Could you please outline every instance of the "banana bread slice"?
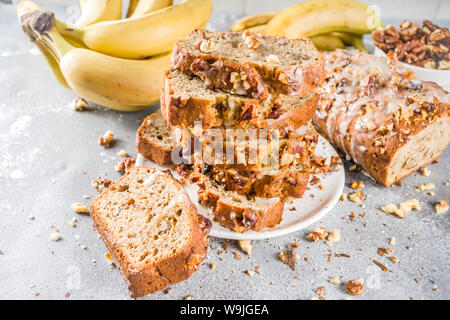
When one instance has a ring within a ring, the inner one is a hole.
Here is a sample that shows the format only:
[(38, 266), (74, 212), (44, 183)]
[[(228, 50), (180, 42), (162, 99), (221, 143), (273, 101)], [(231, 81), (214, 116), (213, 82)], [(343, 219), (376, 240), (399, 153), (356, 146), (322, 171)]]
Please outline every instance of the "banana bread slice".
[[(250, 159), (267, 159), (267, 155), (253, 154), (248, 152), (248, 149), (241, 152), (245, 153), (246, 159), (240, 163), (229, 164), (225, 162), (225, 155), (220, 164), (213, 163), (213, 161), (206, 161), (203, 157), (203, 164), (198, 166), (202, 173), (211, 177), (218, 183), (224, 185), (226, 190), (231, 190), (243, 195), (269, 198), (278, 197), (282, 199), (297, 198), (301, 198), (307, 186), (311, 170), (310, 158), (314, 153), (318, 139), (318, 135), (315, 129), (310, 125), (305, 128), (303, 133), (281, 141), (277, 147), (279, 151), (272, 155), (268, 155), (278, 157), (276, 162), (268, 161), (261, 163), (256, 163)], [(234, 153), (238, 153), (243, 148), (235, 148)], [(239, 155), (236, 160), (243, 157)], [(250, 144), (246, 142), (246, 146)]]
[(207, 129), (217, 127), (225, 127), (238, 126), (242, 127), (255, 126), (259, 128), (281, 129), (291, 126), (294, 130), (310, 121), (314, 114), (319, 96), (314, 93), (309, 93), (301, 97), (299, 96), (276, 95), (269, 101), (263, 101), (242, 96), (229, 94), (218, 90), (209, 89), (202, 80), (197, 77), (187, 75), (175, 70), (165, 72), (164, 88), (161, 95), (161, 105), (162, 113), (170, 128), (182, 128), (193, 127), (196, 122), (201, 122), (202, 128)]
[(174, 47), (171, 63), (173, 67), (184, 73), (198, 75), (211, 88), (216, 88), (232, 93), (265, 100), (274, 92), (302, 95), (321, 85), (324, 79), (324, 59), (309, 39), (293, 39), (257, 34), (248, 31), (242, 32), (229, 32), (217, 33), (204, 30), (193, 30), (187, 38), (178, 40)]
[(164, 288), (169, 284), (177, 283), (186, 279), (194, 273), (206, 255), (208, 242), (207, 235), (211, 226), (211, 222), (199, 214), (179, 182), (167, 171), (157, 171), (152, 168), (140, 166), (132, 169), (98, 196), (90, 205), (90, 210), (94, 225), (128, 284), (132, 298), (149, 294)]
[(138, 153), (142, 154), (145, 158), (149, 159), (162, 166), (172, 164), (172, 151), (177, 145), (177, 144), (163, 117), (160, 108), (157, 111), (146, 118), (142, 123), (137, 132), (136, 143), (136, 149)]
[(208, 176), (201, 175), (197, 184), (199, 187), (199, 202), (202, 204), (212, 208), (213, 219), (221, 225), (231, 230), (241, 233), (251, 230), (256, 231), (262, 231), (266, 228), (276, 226), (281, 220), (284, 207), (284, 202), (277, 198), (270, 199), (257, 197), (251, 199), (232, 191), (226, 191), (224, 187)]
[(363, 52), (347, 50), (337, 50), (326, 54), (327, 81), (319, 91), (321, 95), (317, 113), (314, 118), (314, 123), (320, 133), (361, 167), (361, 169), (379, 183), (388, 187), (439, 157), (450, 142), (450, 94), (435, 83), (418, 80), (412, 71), (404, 67), (394, 59), (374, 56)]

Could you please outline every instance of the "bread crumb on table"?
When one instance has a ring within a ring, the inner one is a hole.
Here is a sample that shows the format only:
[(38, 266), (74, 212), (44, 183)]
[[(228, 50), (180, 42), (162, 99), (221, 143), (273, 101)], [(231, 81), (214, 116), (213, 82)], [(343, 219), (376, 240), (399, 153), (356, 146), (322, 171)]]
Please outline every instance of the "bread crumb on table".
[(50, 235), (50, 240), (52, 241), (56, 241), (54, 242), (61, 240), (62, 238), (60, 233), (59, 232), (55, 232)]
[(239, 240), (238, 242), (240, 247), (242, 251), (248, 255), (251, 255), (252, 253), (253, 248), (252, 243), (250, 240)]
[(328, 281), (332, 284), (337, 285), (341, 285), (341, 279), (340, 281), (339, 277), (335, 277), (331, 279)]
[(352, 193), (349, 195), (349, 199), (353, 202), (357, 203), (363, 200), (364, 196), (364, 195), (362, 191), (359, 191)]
[(423, 176), (428, 176), (426, 177), (430, 176), (431, 172), (430, 169), (426, 168), (428, 167), (423, 167), (425, 168), (422, 168), (421, 172)]
[(114, 138), (114, 135), (112, 131), (108, 130), (107, 130), (104, 135), (99, 138), (98, 143), (101, 146), (105, 147), (109, 147), (112, 142)]
[(116, 154), (121, 157), (126, 157), (128, 156), (127, 152), (123, 149), (122, 149)]
[(89, 106), (87, 102), (84, 98), (80, 97), (77, 97), (73, 102), (73, 109), (76, 111), (85, 111), (89, 109)]
[(76, 212), (77, 213), (89, 213), (89, 211), (87, 207), (81, 203), (77, 202), (78, 203), (73, 203), (71, 206), (72, 210)]
[(446, 200), (442, 200), (437, 204), (435, 206), (435, 210), (437, 214), (441, 214), (446, 213), (449, 209), (449, 205), (447, 201)]
[(315, 227), (312, 232), (307, 235), (306, 238), (308, 240), (314, 242), (316, 242), (320, 240), (324, 240), (327, 237), (328, 233), (326, 229), (322, 227)]
[(388, 214), (393, 214), (400, 218), (405, 218), (406, 214), (412, 210), (414, 210), (418, 211), (421, 209), (420, 204), (420, 202), (416, 199), (411, 199), (400, 204), (400, 207), (398, 207), (394, 204), (388, 204), (380, 208), (382, 209), (380, 210)]

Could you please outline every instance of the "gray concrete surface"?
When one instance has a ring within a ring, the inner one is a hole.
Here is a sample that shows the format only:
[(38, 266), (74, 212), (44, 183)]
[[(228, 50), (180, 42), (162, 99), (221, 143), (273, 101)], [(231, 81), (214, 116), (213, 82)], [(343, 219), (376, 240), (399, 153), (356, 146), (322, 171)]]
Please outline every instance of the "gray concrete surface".
[[(95, 106), (89, 112), (77, 113), (69, 105), (76, 95), (60, 86), (53, 78), (43, 59), (23, 35), (11, 6), (0, 4), (0, 251), (0, 299), (128, 299), (127, 289), (117, 269), (110, 266), (104, 257), (106, 250), (93, 227), (89, 216), (76, 214), (69, 207), (74, 202), (90, 203), (83, 195), (94, 197), (96, 193), (90, 186), (90, 181), (100, 176), (115, 179), (120, 176), (112, 170), (119, 157), (115, 154), (122, 148), (134, 155), (134, 138), (139, 119), (150, 113), (152, 109), (137, 113), (121, 113)], [(185, 282), (172, 286), (171, 294), (157, 293), (143, 299), (180, 299), (191, 294), (197, 299), (310, 299), (317, 295), (313, 292), (320, 287), (325, 287), (324, 296), (328, 299), (346, 299), (345, 286), (330, 284), (329, 278), (340, 277), (343, 283), (351, 279), (363, 278), (365, 282), (364, 294), (352, 299), (450, 299), (450, 264), (449, 213), (437, 216), (432, 206), (441, 199), (450, 200), (449, 193), (450, 150), (446, 150), (438, 164), (430, 165), (431, 177), (415, 174), (403, 181), (402, 187), (393, 187), (388, 190), (370, 181), (361, 174), (347, 172), (347, 191), (349, 180), (363, 180), (366, 185), (364, 192), (367, 197), (364, 209), (352, 202), (340, 202), (317, 226), (340, 230), (343, 239), (329, 248), (322, 242), (312, 243), (305, 241), (305, 235), (312, 227), (288, 236), (268, 241), (254, 241), (254, 254), (250, 258), (241, 252), (242, 259), (234, 259), (233, 251), (239, 251), (234, 242), (228, 243), (228, 254), (221, 247), (224, 241), (212, 238), (208, 258), (197, 273)], [(382, 213), (379, 208), (388, 202), (399, 203), (410, 198), (419, 198), (423, 210), (409, 213), (406, 219), (399, 219)], [(297, 238), (299, 242), (297, 270), (293, 271), (279, 261), (278, 253)], [(111, 149), (103, 149), (97, 145), (97, 138), (108, 129), (113, 131), (118, 140)], [(230, 16), (215, 12), (212, 21), (217, 30), (229, 27)], [(394, 265), (388, 258), (377, 256), (377, 248), (392, 247), (393, 255), (401, 261)], [(416, 187), (421, 183), (434, 183), (436, 187), (434, 196), (416, 192)], [(49, 241), (55, 227), (62, 234), (62, 240), (57, 242)], [(384, 272), (373, 263), (372, 259), (380, 260), (391, 272)], [(261, 273), (251, 277), (245, 274), (244, 270), (253, 270), (257, 265)], [(68, 225), (73, 216), (78, 220), (75, 228)], [(396, 244), (390, 246), (387, 242), (390, 237), (396, 237)], [(341, 253), (349, 254), (348, 258), (334, 256)], [(218, 266), (213, 270), (208, 266), (213, 262)], [(355, 217), (352, 222), (349, 217), (353, 211)]]

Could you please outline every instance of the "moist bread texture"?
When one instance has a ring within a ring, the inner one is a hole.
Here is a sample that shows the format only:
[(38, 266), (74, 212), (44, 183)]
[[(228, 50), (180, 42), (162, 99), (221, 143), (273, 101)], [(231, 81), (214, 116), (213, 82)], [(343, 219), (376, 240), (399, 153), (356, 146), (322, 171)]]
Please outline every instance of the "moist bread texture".
[(211, 208), (215, 221), (221, 225), (231, 230), (241, 233), (251, 230), (256, 231), (261, 231), (268, 227), (274, 226), (280, 222), (284, 207), (284, 202), (277, 198), (266, 199), (258, 197), (251, 199), (232, 191), (226, 191), (223, 185), (218, 184), (215, 180), (205, 175), (201, 175), (197, 184), (200, 190), (198, 191), (200, 203)]
[(159, 108), (156, 112), (145, 118), (137, 132), (136, 143), (136, 149), (138, 153), (142, 154), (145, 158), (149, 159), (162, 166), (171, 165), (172, 163), (172, 151), (177, 145), (176, 141), (168, 127), (166, 122), (162, 115), (162, 114)]
[(208, 129), (218, 127), (238, 127), (243, 128), (252, 127), (276, 129), (284, 129), (288, 127), (294, 130), (310, 121), (314, 114), (319, 96), (315, 93), (311, 92), (301, 96), (274, 95), (270, 101), (264, 101), (226, 93), (218, 90), (209, 89), (200, 78), (187, 75), (176, 70), (172, 70), (165, 73), (165, 80), (161, 98), (161, 105), (162, 113), (168, 124), (169, 128), (183, 128), (194, 127), (195, 122), (201, 122), (202, 129)]
[(265, 100), (274, 92), (286, 94), (302, 95), (322, 84), (324, 77), (324, 59), (309, 39), (290, 39), (246, 32), (230, 32), (216, 33), (205, 30), (193, 30), (187, 38), (181, 39), (175, 44), (171, 61), (172, 67), (184, 73), (197, 75), (211, 88), (216, 88), (232, 93)]
[(207, 235), (211, 226), (210, 221), (199, 214), (179, 182), (173, 178), (169, 172), (163, 171), (157, 171), (152, 168), (140, 166), (129, 171), (121, 178), (98, 196), (90, 205), (90, 210), (94, 225), (128, 284), (131, 296), (138, 297), (146, 295), (162, 289), (171, 284), (177, 283), (186, 279), (192, 275), (206, 256), (208, 240)]
[(418, 80), (413, 72), (404, 67), (392, 58), (379, 57), (353, 50), (338, 50), (325, 54), (327, 74), (326, 82), (319, 91), (320, 99), (317, 112), (313, 120), (318, 131), (351, 159), (360, 166), (362, 170), (379, 183), (388, 187), (439, 157), (450, 142), (450, 94), (435, 83)]

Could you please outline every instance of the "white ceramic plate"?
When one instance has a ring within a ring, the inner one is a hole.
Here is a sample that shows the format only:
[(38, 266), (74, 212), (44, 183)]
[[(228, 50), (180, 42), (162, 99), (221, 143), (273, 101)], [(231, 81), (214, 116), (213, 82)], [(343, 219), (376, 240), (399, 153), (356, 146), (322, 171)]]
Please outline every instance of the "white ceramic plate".
[[(432, 81), (440, 85), (444, 89), (448, 91), (450, 90), (450, 70), (439, 70), (424, 68), (401, 62), (402, 65), (409, 69), (413, 71), (420, 80), (428, 81)], [(380, 49), (375, 46), (374, 54), (378, 56), (386, 56), (386, 54)]]
[[(246, 240), (256, 240), (277, 237), (289, 234), (302, 229), (324, 217), (334, 206), (342, 193), (345, 180), (345, 175), (343, 166), (339, 165), (335, 171), (322, 175), (317, 175), (321, 180), (319, 184), (323, 187), (321, 191), (318, 186), (309, 186), (309, 190), (306, 191), (303, 198), (294, 200), (292, 204), (286, 204), (284, 209), (282, 222), (274, 228), (267, 229), (261, 232), (249, 231), (241, 234), (222, 227), (218, 223), (213, 222), (210, 236), (227, 239)], [(185, 188), (192, 201), (197, 207), (200, 213), (213, 221), (211, 213), (208, 208), (198, 203), (197, 186), (186, 183)], [(329, 157), (337, 154), (331, 145), (321, 136), (316, 149), (317, 154), (322, 156)], [(139, 154), (136, 161), (136, 165), (145, 165), (159, 169), (163, 169), (153, 162), (144, 158), (143, 156)], [(172, 171), (174, 177), (180, 177), (177, 173)], [(294, 211), (289, 210), (294, 207)], [(310, 197), (314, 194), (314, 198)]]

